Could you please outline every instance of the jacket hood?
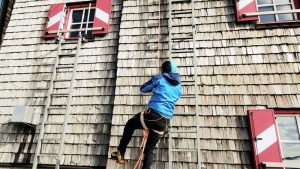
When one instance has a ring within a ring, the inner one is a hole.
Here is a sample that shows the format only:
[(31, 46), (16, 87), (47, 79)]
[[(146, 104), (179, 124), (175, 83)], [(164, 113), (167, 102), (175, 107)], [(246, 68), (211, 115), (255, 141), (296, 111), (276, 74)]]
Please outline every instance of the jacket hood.
[(165, 78), (171, 85), (176, 86), (180, 84), (181, 83), (180, 79), (180, 75), (177, 73), (163, 73), (163, 75)]

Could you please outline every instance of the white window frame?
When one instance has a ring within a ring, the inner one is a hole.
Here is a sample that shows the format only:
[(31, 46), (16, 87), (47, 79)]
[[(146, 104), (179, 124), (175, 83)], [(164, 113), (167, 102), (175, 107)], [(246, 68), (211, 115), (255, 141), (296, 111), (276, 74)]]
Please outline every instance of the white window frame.
[[(289, 143), (300, 144), (300, 139), (299, 141), (291, 140), (283, 140), (280, 138), (279, 127), (278, 122), (277, 124), (277, 119), (276, 119), (276, 123), (278, 130), (278, 137), (280, 145), (280, 147), (282, 154), (282, 160), (283, 158), (285, 162), (286, 161), (291, 161), (289, 160), (284, 159), (283, 149), (282, 148), (282, 143)], [(300, 137), (300, 114), (275, 114), (275, 116), (276, 118), (279, 117), (296, 117), (296, 124), (298, 129), (298, 133)]]
[[(74, 25), (78, 25), (79, 23), (75, 24), (72, 23), (72, 21), (73, 11), (77, 11), (81, 10), (85, 11), (87, 10), (88, 12), (89, 7), (78, 7), (80, 8), (75, 8), (70, 10), (69, 18), (68, 21), (67, 25), (67, 29), (71, 29), (71, 26)], [(87, 16), (87, 22), (85, 22), (83, 21), (85, 12), (83, 12), (82, 15), (82, 19), (80, 23), (80, 29), (81, 27), (82, 29), (83, 24), (89, 25), (87, 24), (92, 24), (94, 23), (94, 19), (91, 23), (89, 20), (89, 16)], [(66, 36), (68, 38), (73, 38), (75, 37), (70, 37), (71, 33), (67, 33)], [(96, 13), (96, 7), (90, 7), (90, 10), (94, 9)]]
[[(269, 4), (259, 5), (257, 0), (256, 1), (257, 10), (259, 13), (259, 7), (273, 7), (275, 13), (276, 12), (281, 10), (277, 10), (276, 6), (285, 5), (291, 5), (292, 7), (291, 11), (292, 10), (296, 9), (295, 6), (294, 0), (290, 0), (290, 3), (276, 3), (275, 0), (271, 0), (274, 2), (271, 4)], [(279, 14), (272, 14), (270, 15), (275, 15), (275, 21), (269, 21), (272, 22), (283, 22), (287, 20), (279, 20), (279, 19), (278, 15), (281, 15)], [(298, 20), (297, 14), (295, 13), (293, 13), (294, 20)], [(257, 17), (259, 18), (259, 22), (261, 22), (261, 16)]]

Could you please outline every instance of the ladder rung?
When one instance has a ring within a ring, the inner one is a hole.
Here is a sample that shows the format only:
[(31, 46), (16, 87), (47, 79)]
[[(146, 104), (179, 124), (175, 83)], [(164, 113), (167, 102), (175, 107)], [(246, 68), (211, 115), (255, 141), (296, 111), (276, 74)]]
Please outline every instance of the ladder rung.
[(60, 142), (61, 138), (42, 138), (43, 142), (48, 141), (54, 141), (57, 142), (55, 143)]
[(195, 95), (182, 95), (181, 98), (195, 98)]
[(194, 116), (197, 114), (194, 112), (183, 112), (179, 113), (174, 113), (174, 116)]
[(172, 24), (172, 27), (177, 27), (188, 26), (192, 26), (192, 23), (181, 23), (179, 24)]
[(171, 149), (171, 153), (172, 151), (175, 152), (195, 152), (198, 150), (194, 149)]
[(52, 158), (56, 157), (57, 159), (58, 155), (56, 154), (40, 154), (37, 156), (42, 157), (54, 157)]
[(68, 107), (64, 106), (50, 106), (52, 107), (48, 107), (48, 109), (66, 109)]
[(196, 133), (196, 130), (180, 130), (172, 129), (168, 131), (172, 134), (175, 133)]
[(181, 81), (181, 83), (195, 83), (195, 81), (193, 80), (183, 80), (185, 81)]
[(52, 93), (51, 96), (62, 97), (60, 96), (65, 96), (66, 97), (70, 95), (67, 93)]
[(77, 44), (79, 42), (75, 41), (65, 41), (61, 42), (61, 44)]
[(43, 124), (47, 125), (63, 125), (65, 123), (61, 122), (47, 122)]
[(53, 82), (58, 82), (71, 81), (71, 79), (60, 79), (56, 80), (53, 80)]
[(172, 50), (172, 53), (192, 53), (194, 51), (192, 50), (185, 49), (183, 50)]
[(171, 0), (171, 3), (175, 3), (186, 2), (190, 2), (192, 0)]
[(178, 11), (172, 11), (171, 14), (187, 14), (192, 13), (192, 10), (182, 10)]
[(76, 56), (76, 54), (59, 54), (59, 56)]
[(193, 36), (188, 36), (184, 37), (173, 37), (172, 40), (192, 40), (193, 38)]
[(59, 69), (72, 68), (74, 68), (74, 66), (72, 65), (60, 65), (55, 68)]

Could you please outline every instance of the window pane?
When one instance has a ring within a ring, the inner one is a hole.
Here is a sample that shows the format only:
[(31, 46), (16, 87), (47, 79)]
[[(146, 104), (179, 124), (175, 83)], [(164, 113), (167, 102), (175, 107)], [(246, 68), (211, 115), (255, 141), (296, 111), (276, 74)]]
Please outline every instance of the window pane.
[[(70, 37), (78, 37), (79, 36), (79, 32), (71, 32), (70, 35)], [(79, 29), (80, 28), (80, 24), (75, 24), (77, 25), (73, 25), (72, 24), (71, 29)]]
[(83, 36), (91, 37), (92, 35), (92, 31), (90, 30), (86, 32), (88, 33), (86, 35), (84, 30), (82, 33)]
[(291, 117), (285, 117), (279, 116), (278, 115), (277, 120), (279, 131), (280, 139), (283, 140), (299, 140), (299, 134), (296, 122), (296, 120), (295, 116)]
[(275, 15), (263, 15), (265, 16), (260, 16), (260, 22), (271, 22), (275, 21)]
[(271, 0), (257, 0), (257, 4), (260, 5), (271, 4), (274, 2)]
[[(93, 31), (89, 30), (88, 30), (86, 35), (84, 30), (83, 32), (82, 30), (82, 35), (87, 36), (92, 36), (92, 32)], [(88, 24), (88, 28), (92, 28), (93, 27), (93, 23), (89, 23), (91, 24)], [(86, 24), (83, 24), (83, 28), (87, 27), (86, 26)]]
[[(95, 9), (91, 9), (90, 11), (89, 20), (90, 21), (94, 21)], [(88, 13), (88, 9), (84, 10), (86, 11), (84, 17), (84, 22), (88, 21), (87, 20)]]
[(290, 3), (290, 0), (274, 0), (276, 4), (279, 4), (282, 3), (280, 4), (285, 3)]
[(87, 21), (88, 9), (85, 9), (84, 12), (84, 17), (83, 22), (86, 22)]
[(72, 16), (72, 23), (80, 23), (82, 19), (83, 10), (74, 10)]
[(278, 10), (291, 10), (292, 8), (292, 6), (290, 5), (277, 5), (276, 8)]
[[(278, 20), (294, 20), (294, 18), (293, 14), (278, 14)], [(283, 10), (291, 10), (292, 8), (292, 6), (290, 5), (280, 5), (276, 6), (276, 7), (278, 11)]]
[(294, 18), (293, 14), (278, 14), (278, 20), (294, 20)]
[(94, 21), (95, 9), (91, 9), (90, 14), (89, 21)]
[(285, 160), (292, 160), (293, 162), (297, 162), (299, 161), (300, 163), (300, 157), (297, 156), (300, 156), (300, 144), (287, 143), (283, 143), (281, 144), (282, 146), (283, 156)]
[(270, 6), (266, 7), (260, 7), (258, 8), (259, 12), (271, 11), (275, 11), (274, 10), (273, 6)]
[[(275, 15), (263, 15), (258, 18), (260, 18), (260, 22), (271, 22), (275, 21)], [(260, 12), (270, 11), (274, 11), (274, 10), (273, 6), (269, 6), (271, 7), (259, 7), (258, 10)]]

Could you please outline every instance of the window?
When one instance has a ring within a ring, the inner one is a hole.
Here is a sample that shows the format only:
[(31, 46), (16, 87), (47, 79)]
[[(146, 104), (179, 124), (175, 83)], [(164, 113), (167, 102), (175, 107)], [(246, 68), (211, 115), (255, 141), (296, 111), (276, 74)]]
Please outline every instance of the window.
[[(110, 17), (111, 14), (112, 0), (96, 0), (94, 5), (89, 3), (94, 3), (94, 1), (80, 1), (71, 1), (67, 3), (61, 3), (51, 4), (50, 9), (48, 13), (48, 21), (45, 27), (45, 33), (44, 38), (52, 38), (57, 36), (57, 31), (65, 32), (69, 33), (65, 33), (65, 38), (74, 38), (78, 37), (81, 31), (82, 35), (93, 36), (91, 35), (105, 34), (109, 33)], [(69, 29), (81, 29), (80, 32), (71, 32), (67, 32), (71, 30)], [(63, 26), (63, 31), (61, 30)], [(84, 30), (87, 28), (89, 30)], [(61, 24), (64, 23), (64, 25)]]
[(295, 22), (295, 21), (300, 19), (299, 0), (235, 0), (236, 2), (236, 11), (237, 21), (240, 22), (250, 21), (254, 21), (258, 23), (269, 23), (290, 22)]
[[(87, 6), (87, 8), (79, 8), (71, 9), (70, 11), (70, 15), (68, 23), (68, 29), (80, 29), (93, 28), (94, 21), (95, 9), (94, 7), (90, 8), (90, 10)], [(85, 30), (80, 33), (84, 36), (92, 37), (92, 30)], [(72, 38), (77, 37), (79, 36), (79, 32), (70, 32), (72, 33), (67, 33), (67, 36), (65, 37)]]
[[(259, 12), (275, 11), (279, 11), (290, 10), (295, 9), (295, 7), (293, 1), (295, 0), (257, 0), (258, 13)], [(297, 18), (296, 14), (288, 13), (290, 14), (281, 14), (265, 15), (259, 16), (259, 21), (262, 22), (270, 22), (283, 21), (296, 20)]]
[(283, 159), (286, 161), (290, 161), (297, 162), (300, 164), (300, 114), (298, 115), (291, 115), (285, 114), (287, 115), (278, 115), (276, 116), (277, 126), (278, 124), (280, 142), (282, 150), (283, 155)]
[(252, 152), (255, 165), (255, 169), (279, 167), (280, 168), (299, 168), (300, 160), (300, 110), (284, 110), (262, 109), (252, 109), (248, 111), (248, 115), (249, 123), (251, 134)]

